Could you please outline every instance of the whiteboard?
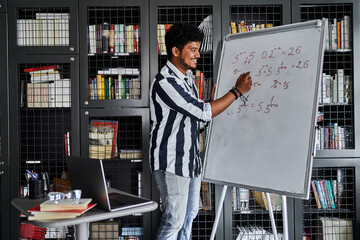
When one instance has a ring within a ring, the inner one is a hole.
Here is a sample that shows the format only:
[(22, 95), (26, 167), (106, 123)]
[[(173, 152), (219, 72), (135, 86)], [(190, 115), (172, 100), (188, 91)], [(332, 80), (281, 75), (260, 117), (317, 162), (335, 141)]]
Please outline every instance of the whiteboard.
[(203, 180), (209, 182), (281, 194), (297, 198), (308, 199), (310, 190), (310, 182), (314, 152), (314, 144), (316, 117), (318, 106), (318, 94), (323, 62), (325, 31), (325, 25), (323, 21), (315, 20), (307, 22), (292, 24), (257, 31), (228, 35), (224, 39), (215, 94), (215, 99), (224, 95), (233, 87), (237, 78), (241, 73), (250, 71), (253, 85), (250, 91), (244, 95), (249, 100), (244, 103), (239, 98), (232, 103), (230, 107), (212, 120), (209, 130), (204, 161)]

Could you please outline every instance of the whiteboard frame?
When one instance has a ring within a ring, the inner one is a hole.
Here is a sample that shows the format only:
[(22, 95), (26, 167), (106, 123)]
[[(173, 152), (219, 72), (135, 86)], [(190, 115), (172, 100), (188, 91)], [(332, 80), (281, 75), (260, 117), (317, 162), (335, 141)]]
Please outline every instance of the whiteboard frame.
[[(301, 199), (309, 199), (312, 173), (313, 159), (315, 155), (316, 148), (315, 143), (315, 139), (316, 117), (319, 105), (319, 98), (318, 98), (321, 88), (321, 83), (325, 45), (325, 36), (327, 27), (324, 20), (312, 20), (312, 21), (290, 24), (260, 30), (234, 34), (227, 34), (224, 38), (217, 80), (217, 84), (219, 82), (221, 73), (220, 69), (222, 69), (224, 54), (224, 50), (227, 42), (233, 40), (250, 37), (254, 37), (263, 35), (274, 34), (281, 32), (294, 31), (303, 29), (314, 28), (320, 29), (322, 33), (320, 37), (320, 44), (318, 56), (318, 66), (315, 80), (317, 81), (315, 92), (317, 92), (314, 97), (313, 102), (312, 116), (313, 116), (311, 124), (313, 127), (310, 134), (310, 138), (308, 141), (309, 148), (308, 148), (304, 186), (302, 192), (290, 192), (284, 191), (274, 188), (266, 188), (255, 186), (233, 183), (211, 178), (207, 176), (207, 160), (209, 152), (207, 147), (205, 152), (204, 165), (202, 175), (202, 181), (223, 185), (243, 188), (265, 192), (274, 193)], [(212, 121), (209, 127), (209, 131), (206, 146), (210, 146), (210, 142), (212, 141), (211, 135), (213, 126)], [(218, 87), (215, 91), (215, 100), (218, 96)]]

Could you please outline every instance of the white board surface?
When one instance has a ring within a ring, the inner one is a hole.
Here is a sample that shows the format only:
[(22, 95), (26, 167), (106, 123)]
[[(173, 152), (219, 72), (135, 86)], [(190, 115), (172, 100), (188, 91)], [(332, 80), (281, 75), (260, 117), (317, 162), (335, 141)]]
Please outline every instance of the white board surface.
[(278, 27), (226, 36), (224, 40), (215, 95), (215, 99), (224, 95), (233, 87), (237, 78), (241, 73), (250, 71), (253, 84), (251, 90), (245, 94), (248, 100), (244, 103), (239, 99), (233, 102), (229, 108), (213, 119), (210, 125), (203, 170), (203, 181), (277, 193), (298, 198), (309, 198), (309, 193), (312, 164), (314, 153), (314, 139), (319, 87), (322, 70), (324, 47), (325, 26), (323, 21), (315, 20), (308, 22), (291, 24)]

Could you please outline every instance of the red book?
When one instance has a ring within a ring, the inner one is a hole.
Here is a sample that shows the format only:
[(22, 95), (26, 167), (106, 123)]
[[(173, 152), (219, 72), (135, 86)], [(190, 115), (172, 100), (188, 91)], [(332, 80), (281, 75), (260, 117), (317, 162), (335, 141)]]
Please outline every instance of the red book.
[(48, 66), (43, 66), (39, 67), (29, 68), (24, 69), (24, 72), (30, 72), (42, 70), (56, 69), (60, 67), (57, 65), (50, 65)]
[(29, 213), (32, 215), (28, 217), (28, 220), (44, 220), (63, 219), (74, 218), (88, 211), (93, 208), (97, 204), (95, 203), (89, 203), (87, 208), (85, 209), (70, 209), (62, 210), (44, 211), (40, 211), (40, 205), (37, 206), (28, 210)]
[(109, 47), (110, 53), (114, 53), (115, 41), (114, 24), (110, 24), (109, 40)]
[(68, 156), (69, 156), (68, 151), (68, 144), (67, 133), (65, 133), (64, 136), (65, 152), (65, 155)]
[(139, 51), (139, 27), (140, 26), (136, 25), (134, 27), (134, 52), (138, 53)]
[(203, 99), (203, 91), (204, 77), (204, 73), (202, 72), (200, 72), (200, 76), (199, 89), (199, 98), (202, 99)]

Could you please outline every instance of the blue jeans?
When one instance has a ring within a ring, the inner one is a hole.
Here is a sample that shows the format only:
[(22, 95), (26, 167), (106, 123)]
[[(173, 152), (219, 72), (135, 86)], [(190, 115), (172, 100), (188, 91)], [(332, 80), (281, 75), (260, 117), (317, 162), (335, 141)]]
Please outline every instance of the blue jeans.
[(171, 173), (158, 170), (153, 173), (158, 189), (159, 189), (162, 201), (161, 209), (162, 213), (156, 239), (161, 240), (186, 240), (190, 239), (193, 219), (197, 216), (199, 206), (199, 202), (201, 182), (201, 176), (196, 177), (194, 178), (182, 177)]

